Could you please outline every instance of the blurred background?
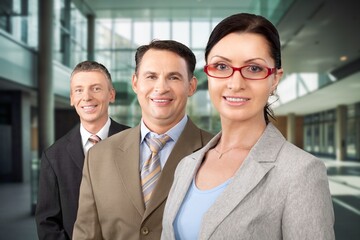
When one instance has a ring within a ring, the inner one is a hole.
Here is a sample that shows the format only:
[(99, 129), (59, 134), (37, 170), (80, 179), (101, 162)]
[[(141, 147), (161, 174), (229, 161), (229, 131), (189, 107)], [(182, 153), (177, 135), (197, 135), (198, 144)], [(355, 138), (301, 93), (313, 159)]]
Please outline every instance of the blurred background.
[(0, 239), (37, 239), (33, 214), (36, 204), (39, 159), (42, 151), (63, 135), (78, 122), (78, 116), (69, 103), (69, 76), (74, 66), (82, 60), (95, 60), (102, 63), (110, 70), (117, 93), (117, 102), (110, 107), (111, 117), (120, 122), (132, 126), (137, 125), (142, 115), (131, 86), (131, 77), (135, 68), (134, 55), (137, 47), (154, 39), (172, 39), (182, 42), (193, 50), (197, 59), (195, 74), (199, 81), (197, 93), (189, 99), (187, 112), (197, 125), (214, 133), (219, 131), (220, 123), (218, 115), (211, 104), (207, 90), (206, 76), (201, 69), (204, 65), (204, 50), (210, 32), (219, 21), (233, 13), (246, 12), (264, 15), (278, 28), (281, 38), (284, 75), (278, 88), (279, 100), (274, 102), (272, 106), (277, 118), (275, 124), (289, 141), (322, 159), (327, 166), (336, 219), (335, 228), (337, 239), (360, 239), (360, 30), (360, 1), (341, 0), (150, 0), (0, 0), (0, 211)]

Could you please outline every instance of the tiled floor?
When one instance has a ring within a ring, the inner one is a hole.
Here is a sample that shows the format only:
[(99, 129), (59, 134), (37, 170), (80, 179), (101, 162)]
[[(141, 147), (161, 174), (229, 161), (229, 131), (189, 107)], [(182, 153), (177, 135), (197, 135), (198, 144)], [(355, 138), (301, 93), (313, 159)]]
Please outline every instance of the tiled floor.
[(0, 240), (33, 240), (37, 239), (36, 228), (34, 218), (31, 214), (31, 201), (30, 184), (1, 184), (0, 187)]
[[(340, 162), (332, 160), (324, 160), (328, 170), (330, 190), (332, 194), (336, 220), (335, 226), (336, 240), (360, 240), (360, 163)], [(0, 240), (33, 240), (37, 239), (35, 223), (33, 216), (31, 216), (30, 184), (0, 184)]]
[(339, 162), (331, 160), (325, 161), (328, 171), (329, 185), (332, 196), (335, 214), (335, 232), (337, 240), (360, 240), (360, 164), (351, 162)]

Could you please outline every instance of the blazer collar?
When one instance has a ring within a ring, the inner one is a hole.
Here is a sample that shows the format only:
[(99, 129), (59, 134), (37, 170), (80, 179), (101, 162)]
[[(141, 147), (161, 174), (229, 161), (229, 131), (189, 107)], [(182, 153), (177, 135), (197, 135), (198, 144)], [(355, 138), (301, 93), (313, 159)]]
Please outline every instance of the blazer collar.
[(82, 171), (84, 162), (84, 158), (85, 158), (82, 145), (80, 130), (80, 124), (77, 124), (66, 136), (67, 142), (66, 149), (70, 157), (75, 164), (79, 169), (81, 171)]
[[(270, 122), (261, 137), (251, 150), (241, 166), (235, 174), (232, 181), (207, 212), (204, 217), (205, 221), (202, 225), (200, 232), (201, 239), (208, 239), (215, 230), (216, 228), (248, 194), (252, 191), (270, 170), (274, 167), (278, 154), (286, 140), (276, 128)], [(208, 144), (212, 146), (206, 148), (208, 149), (215, 145), (220, 138), (221, 134), (220, 132), (214, 140)], [(203, 150), (198, 153), (202, 156), (204, 156)], [(200, 164), (196, 167), (198, 168)]]
[[(82, 172), (85, 157), (83, 148), (80, 130), (80, 124), (78, 123), (74, 128), (70, 130), (68, 134), (66, 136), (67, 142), (66, 149), (70, 157), (74, 162), (81, 172)], [(121, 125), (120, 125), (115, 122), (110, 118), (111, 122), (110, 124), (108, 136), (110, 136), (120, 131), (125, 129), (127, 127), (121, 128)]]
[(184, 129), (174, 147), (163, 169), (151, 199), (146, 210), (143, 201), (139, 168), (139, 157), (140, 125), (137, 126), (128, 131), (126, 136), (122, 136), (121, 142), (118, 140), (117, 155), (120, 156), (116, 162), (119, 170), (121, 179), (123, 182), (131, 200), (138, 211), (143, 217), (143, 221), (162, 204), (163, 204), (167, 197), (173, 181), (173, 175), (176, 167), (182, 158), (198, 150), (203, 146), (201, 133), (199, 128), (196, 127), (192, 121), (189, 119)]
[(129, 197), (140, 215), (143, 215), (145, 211), (145, 207), (143, 201), (141, 183), (139, 169), (139, 159), (140, 151), (139, 153), (140, 135), (140, 125), (135, 127), (130, 129), (126, 132), (126, 136), (122, 135), (121, 134), (122, 138), (118, 140), (116, 152), (116, 156), (119, 156), (115, 162), (119, 171), (121, 180), (123, 182)]
[(178, 164), (185, 156), (189, 155), (203, 147), (203, 142), (202, 138), (201, 131), (189, 118), (188, 121), (184, 129), (174, 147), (163, 169), (162, 173), (154, 190), (152, 198), (150, 201), (145, 213), (143, 219), (144, 220), (166, 200), (171, 187), (173, 182), (174, 174), (176, 168)]

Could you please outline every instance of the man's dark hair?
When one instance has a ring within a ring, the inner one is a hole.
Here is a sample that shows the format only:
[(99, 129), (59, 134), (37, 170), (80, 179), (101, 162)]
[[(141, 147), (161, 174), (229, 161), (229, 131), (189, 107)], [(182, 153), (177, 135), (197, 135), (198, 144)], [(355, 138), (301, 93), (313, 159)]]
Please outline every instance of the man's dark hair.
[(193, 77), (195, 67), (196, 63), (196, 59), (194, 54), (188, 47), (181, 43), (176, 41), (170, 40), (153, 40), (147, 45), (143, 45), (137, 48), (137, 50), (135, 56), (135, 64), (136, 62), (135, 73), (137, 74), (143, 57), (146, 52), (151, 49), (160, 50), (164, 50), (172, 52), (178, 55), (184, 59), (186, 61), (189, 79)]

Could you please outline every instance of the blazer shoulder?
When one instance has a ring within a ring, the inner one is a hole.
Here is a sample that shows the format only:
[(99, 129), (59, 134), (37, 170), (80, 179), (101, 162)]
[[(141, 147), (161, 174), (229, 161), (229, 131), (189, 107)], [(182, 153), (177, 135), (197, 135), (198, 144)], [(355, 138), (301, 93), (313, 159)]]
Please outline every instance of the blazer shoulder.
[(319, 158), (301, 149), (290, 142), (286, 141), (281, 149), (277, 158), (277, 168), (283, 172), (283, 177), (289, 180), (288, 178), (293, 179), (300, 178), (304, 176), (307, 176), (312, 173), (316, 172), (317, 177), (326, 177), (326, 166), (324, 162)]
[(199, 128), (189, 117), (188, 122), (184, 130), (185, 133), (191, 133), (193, 135), (197, 130), (199, 133), (201, 138), (205, 144), (209, 141), (214, 137), (214, 134), (211, 133), (205, 130), (200, 128)]
[(129, 126), (122, 124), (119, 123), (110, 118), (111, 120), (111, 122), (109, 131), (109, 135), (112, 135), (116, 133), (124, 130), (130, 128)]
[(294, 161), (317, 161), (321, 161), (319, 158), (306, 151), (291, 143), (287, 141), (285, 141), (279, 155), (279, 157), (283, 157), (291, 159), (294, 159)]
[(98, 146), (107, 147), (107, 146), (111, 147), (118, 146), (123, 146), (131, 143), (137, 139), (140, 138), (140, 128), (141, 127), (138, 126), (134, 127), (129, 127), (119, 132), (115, 133), (107, 138), (101, 141), (92, 148), (98, 148)]
[(202, 137), (203, 140), (204, 138), (204, 143), (206, 143), (210, 141), (215, 135), (214, 134), (209, 132), (202, 129), (200, 129), (200, 133)]
[(63, 151), (67, 144), (73, 142), (75, 143), (81, 141), (80, 128), (80, 124), (78, 124), (75, 126), (63, 136), (58, 139), (50, 146), (46, 149), (43, 151), (46, 153), (50, 153), (58, 151)]

